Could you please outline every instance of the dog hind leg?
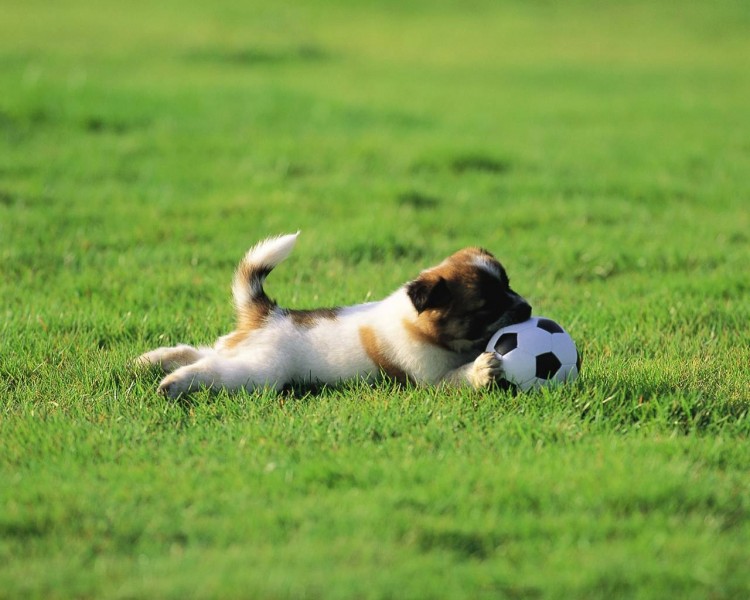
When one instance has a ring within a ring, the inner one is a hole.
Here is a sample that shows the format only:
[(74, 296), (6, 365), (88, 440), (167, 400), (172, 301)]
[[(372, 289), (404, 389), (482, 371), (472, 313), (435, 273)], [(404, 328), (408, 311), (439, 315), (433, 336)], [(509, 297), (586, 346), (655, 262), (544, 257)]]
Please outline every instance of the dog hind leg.
[(183, 395), (188, 395), (201, 389), (208, 389), (214, 391), (224, 389), (230, 392), (245, 388), (249, 391), (262, 388), (281, 390), (286, 382), (283, 373), (259, 367), (255, 361), (251, 361), (246, 357), (224, 357), (216, 355), (203, 358), (195, 363), (177, 369), (162, 380), (158, 390), (160, 394), (173, 399)]
[(209, 348), (197, 348), (187, 345), (182, 344), (174, 347), (162, 347), (149, 352), (144, 353), (135, 360), (136, 366), (157, 366), (166, 373), (170, 373), (182, 367), (192, 364), (213, 353), (213, 350)]

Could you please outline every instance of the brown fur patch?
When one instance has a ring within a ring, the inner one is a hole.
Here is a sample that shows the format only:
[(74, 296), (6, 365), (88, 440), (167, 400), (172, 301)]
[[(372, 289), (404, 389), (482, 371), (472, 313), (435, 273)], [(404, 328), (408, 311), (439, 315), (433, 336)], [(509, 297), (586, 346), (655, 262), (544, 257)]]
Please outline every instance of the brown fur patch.
[(262, 297), (255, 300), (251, 305), (243, 307), (238, 310), (237, 325), (236, 330), (225, 337), (224, 344), (226, 348), (232, 348), (242, 343), (252, 331), (263, 327), (275, 306), (267, 297)]
[(290, 310), (286, 312), (295, 325), (304, 328), (311, 328), (321, 321), (328, 320), (333, 320), (337, 318), (339, 309), (335, 308), (327, 308), (325, 309), (301, 310)]
[(429, 314), (423, 313), (424, 317), (420, 316), (415, 322), (405, 317), (402, 322), (404, 328), (409, 336), (421, 343), (431, 344), (443, 348), (447, 347), (440, 341), (436, 327), (430, 318)]
[(360, 339), (365, 350), (368, 356), (378, 367), (382, 371), (389, 377), (401, 383), (405, 383), (409, 380), (407, 374), (390, 360), (383, 351), (380, 345), (375, 332), (373, 328), (366, 326), (361, 326), (359, 330)]

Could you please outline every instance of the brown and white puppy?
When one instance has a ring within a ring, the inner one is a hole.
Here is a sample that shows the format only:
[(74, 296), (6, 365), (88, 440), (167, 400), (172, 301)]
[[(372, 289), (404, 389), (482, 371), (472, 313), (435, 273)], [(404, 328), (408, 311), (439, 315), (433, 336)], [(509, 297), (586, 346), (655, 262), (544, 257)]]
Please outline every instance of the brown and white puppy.
[(218, 339), (213, 347), (176, 346), (160, 348), (139, 356), (138, 364), (159, 366), (168, 375), (161, 381), (159, 392), (172, 398), (204, 388), (228, 390), (270, 388), (279, 390), (291, 384), (334, 384), (357, 377), (372, 381), (384, 376), (403, 382), (481, 387), (490, 386), (502, 373), (502, 365), (493, 353), (483, 352), (491, 335), (500, 327), (528, 319), (532, 310), (528, 303), (510, 288), (507, 274), (501, 264), (488, 251), (474, 247), (461, 250), (380, 301), (338, 308), (311, 310), (289, 310), (280, 307), (267, 296), (262, 285), (270, 271), (290, 254), (299, 233), (267, 239), (251, 249), (240, 263), (236, 271), (232, 287), (237, 316), (236, 330)]

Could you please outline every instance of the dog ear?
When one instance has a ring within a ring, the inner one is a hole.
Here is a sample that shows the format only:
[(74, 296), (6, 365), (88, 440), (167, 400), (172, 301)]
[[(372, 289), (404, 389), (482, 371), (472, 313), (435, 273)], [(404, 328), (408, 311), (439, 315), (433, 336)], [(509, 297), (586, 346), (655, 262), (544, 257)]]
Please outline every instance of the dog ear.
[(442, 276), (436, 279), (421, 277), (408, 284), (407, 289), (407, 293), (418, 313), (421, 313), (428, 309), (440, 308), (446, 306), (450, 301), (452, 297), (446, 281)]

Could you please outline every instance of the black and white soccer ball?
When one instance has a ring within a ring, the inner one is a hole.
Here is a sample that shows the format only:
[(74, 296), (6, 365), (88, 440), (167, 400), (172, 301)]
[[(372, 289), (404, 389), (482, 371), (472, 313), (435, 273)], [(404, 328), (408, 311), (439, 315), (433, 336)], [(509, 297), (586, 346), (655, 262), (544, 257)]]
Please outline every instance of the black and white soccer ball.
[(501, 358), (504, 372), (504, 381), (524, 391), (539, 388), (550, 384), (571, 382), (577, 378), (580, 370), (580, 357), (573, 339), (560, 325), (551, 319), (540, 317), (533, 317), (526, 321), (500, 329), (491, 337), (486, 351), (494, 352)]

